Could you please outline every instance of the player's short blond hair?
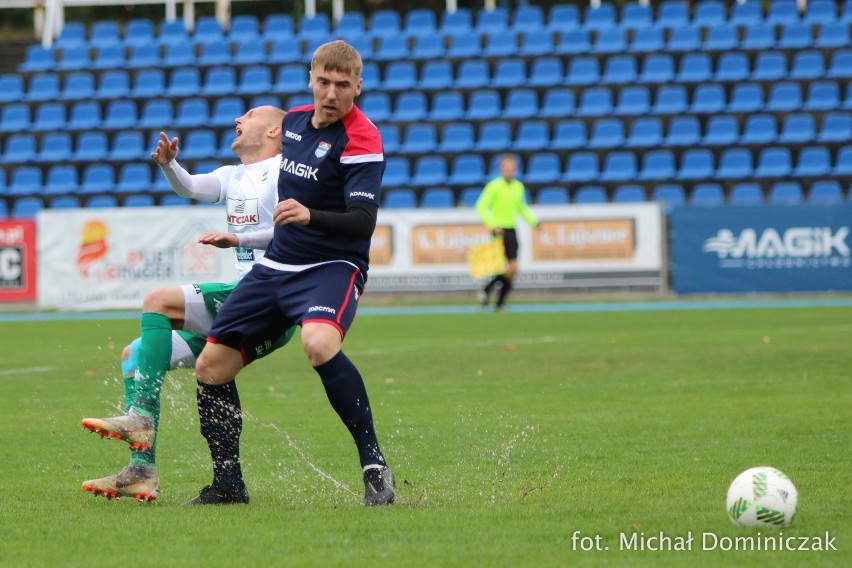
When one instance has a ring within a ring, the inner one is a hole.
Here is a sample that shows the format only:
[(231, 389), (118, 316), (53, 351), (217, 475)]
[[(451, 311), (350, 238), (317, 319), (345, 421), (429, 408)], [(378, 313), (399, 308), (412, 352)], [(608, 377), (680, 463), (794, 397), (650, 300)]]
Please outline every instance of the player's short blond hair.
[(363, 63), (360, 55), (355, 48), (343, 40), (334, 40), (318, 47), (314, 53), (311, 62), (311, 70), (320, 70), (337, 71), (351, 76), (355, 78), (360, 78), (363, 67)]

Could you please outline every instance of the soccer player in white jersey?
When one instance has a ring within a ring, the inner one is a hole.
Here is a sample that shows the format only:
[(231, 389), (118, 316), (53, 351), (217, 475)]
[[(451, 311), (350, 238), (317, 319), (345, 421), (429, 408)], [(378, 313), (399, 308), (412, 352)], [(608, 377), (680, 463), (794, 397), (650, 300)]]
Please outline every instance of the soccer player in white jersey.
[[(84, 482), (82, 489), (111, 498), (129, 495), (143, 502), (156, 499), (160, 488), (155, 459), (156, 436), (160, 412), (160, 394), (165, 374), (169, 369), (194, 366), (216, 314), (237, 282), (193, 284), (156, 289), (145, 296), (141, 321), (141, 336), (123, 350), (122, 370), (133, 376), (125, 381), (126, 415), (104, 419), (83, 419), (82, 426), (103, 436), (125, 440), (132, 450), (130, 464), (118, 474)], [(236, 118), (236, 136), (231, 147), (242, 164), (222, 167), (208, 174), (191, 175), (177, 162), (178, 138), (169, 139), (163, 132), (156, 148), (151, 155), (175, 192), (184, 197), (225, 205), (229, 232), (202, 233), (199, 242), (222, 248), (234, 247), (236, 268), (241, 279), (262, 256), (273, 232), (273, 214), (277, 199), (277, 181), (281, 158), (282, 122), (287, 113), (273, 106), (263, 106), (249, 110), (244, 116)], [(248, 502), (248, 496), (242, 477), (238, 454), (218, 455), (213, 449), (214, 483), (232, 491), (235, 502)], [(272, 350), (286, 344), (296, 328), (292, 326), (285, 332), (269, 339)], [(236, 385), (232, 383), (227, 397), (239, 414), (239, 400)], [(207, 435), (212, 417), (200, 408), (202, 435)]]

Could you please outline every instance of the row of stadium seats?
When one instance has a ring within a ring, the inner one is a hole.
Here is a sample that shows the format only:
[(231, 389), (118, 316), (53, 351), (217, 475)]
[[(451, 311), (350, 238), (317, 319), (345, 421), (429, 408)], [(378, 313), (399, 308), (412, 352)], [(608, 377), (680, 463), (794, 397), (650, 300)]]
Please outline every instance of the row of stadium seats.
[[(752, 58), (743, 53), (725, 53), (715, 57), (701, 53), (691, 53), (683, 56), (678, 64), (668, 56), (649, 56), (641, 63), (631, 54), (616, 54), (603, 61), (587, 56), (576, 56), (564, 63), (561, 57), (540, 57), (529, 65), (520, 58), (504, 58), (490, 64), (486, 59), (468, 59), (456, 65), (445, 59), (429, 61), (418, 67), (414, 62), (406, 60), (390, 62), (382, 70), (376, 62), (367, 62), (362, 73), (365, 91), (439, 90), (450, 89), (467, 90), (481, 88), (507, 89), (521, 86), (538, 87), (608, 85), (615, 87), (642, 84), (654, 85), (674, 83), (730, 83), (744, 81), (766, 82), (784, 80), (852, 79), (852, 49), (838, 49), (827, 55), (815, 50), (799, 50), (790, 56), (778, 51), (765, 51)], [(42, 73), (31, 76), (27, 82), (18, 74), (0, 75), (0, 102), (62, 100), (110, 99), (123, 97), (148, 98), (160, 96), (179, 97), (198, 94), (212, 96), (227, 94), (288, 93), (308, 92), (308, 69), (305, 65), (289, 64), (281, 66), (255, 65), (241, 67), (214, 67), (204, 71), (194, 67), (182, 67), (171, 70), (149, 69), (133, 72), (114, 70), (97, 73), (78, 71), (62, 77), (53, 73)]]
[[(828, 146), (852, 140), (852, 112), (832, 111), (819, 116), (811, 113), (789, 113), (779, 119), (773, 114), (757, 113), (744, 116), (717, 114), (709, 116), (703, 125), (697, 116), (675, 116), (666, 121), (658, 117), (642, 116), (629, 121), (613, 117), (601, 117), (587, 125), (582, 119), (563, 119), (551, 124), (543, 120), (525, 120), (514, 127), (510, 122), (498, 120), (481, 123), (478, 128), (469, 122), (449, 122), (441, 128), (432, 123), (411, 123), (406, 128), (390, 122), (379, 125), (387, 155), (401, 154), (516, 151), (525, 152), (552, 150), (604, 149), (627, 147), (639, 149), (696, 146), (764, 146), (779, 143), (785, 145), (802, 145), (816, 142)], [(145, 158), (156, 145), (160, 131), (152, 131), (146, 136), (137, 121), (132, 123), (133, 129), (116, 131), (110, 138), (104, 130), (84, 131), (75, 136), (66, 132), (47, 132), (40, 138), (32, 133), (12, 133), (0, 147), (0, 163), (21, 164), (29, 162), (46, 163), (56, 161), (125, 161)], [(182, 159), (231, 158), (230, 144), (234, 136), (230, 128), (217, 131), (205, 127), (175, 132), (169, 127), (169, 135), (180, 135)], [(179, 113), (175, 128), (196, 127), (208, 124), (200, 119), (189, 124), (185, 121), (195, 115)]]
[[(359, 106), (377, 125), (388, 122), (401, 123), (428, 121), (443, 122), (465, 119), (475, 122), (498, 120), (523, 120), (537, 117), (553, 122), (563, 116), (577, 116), (590, 121), (603, 116), (620, 116), (626, 121), (648, 114), (666, 117), (685, 113), (699, 115), (725, 113), (738, 114), (763, 112), (786, 113), (801, 111), (820, 112), (852, 109), (852, 85), (843, 94), (840, 83), (833, 81), (816, 81), (803, 88), (798, 82), (776, 82), (766, 88), (756, 83), (737, 83), (727, 95), (724, 85), (704, 84), (697, 86), (690, 97), (686, 88), (675, 85), (660, 86), (653, 96), (649, 88), (642, 86), (625, 87), (615, 96), (608, 87), (591, 87), (581, 91), (578, 98), (571, 89), (552, 89), (545, 91), (542, 101), (535, 90), (524, 88), (510, 89), (504, 97), (495, 89), (474, 90), (467, 95), (458, 91), (440, 92), (431, 97), (420, 91), (407, 91), (393, 97), (386, 93), (366, 93), (359, 101)], [(119, 99), (106, 103), (105, 116), (97, 103), (85, 102), (67, 105), (61, 102), (40, 103), (33, 113), (26, 103), (9, 103), (0, 109), (0, 134), (29, 130), (37, 132), (97, 129), (112, 130), (130, 128), (157, 129), (206, 125), (228, 127), (246, 106), (242, 99), (227, 97), (214, 101), (212, 112), (208, 100), (196, 97), (181, 99), (176, 108), (170, 99), (154, 98), (139, 106), (132, 100)], [(312, 102), (311, 95), (291, 96), (286, 103), (287, 108)], [(275, 97), (253, 98), (250, 103), (282, 103)]]
[[(752, 52), (774, 49), (785, 51), (810, 48), (846, 48), (850, 42), (850, 23), (834, 22), (813, 28), (807, 24), (792, 24), (777, 31), (771, 26), (748, 27), (741, 32), (733, 28), (712, 28), (703, 36), (697, 28), (675, 29), (668, 33), (658, 28), (650, 28), (629, 33), (621, 29), (606, 30), (592, 34), (583, 30), (569, 31), (552, 36), (548, 33), (509, 34), (499, 33), (481, 38), (474, 36), (459, 36), (449, 40), (436, 36), (425, 36), (410, 40), (403, 36), (390, 36), (375, 40), (361, 36), (350, 40), (365, 60), (386, 61), (447, 59), (457, 61), (476, 57), (493, 58), (520, 56), (531, 58), (555, 54), (562, 55), (588, 54), (601, 55), (624, 52), (655, 53), (668, 51), (673, 53), (744, 51)], [(61, 50), (30, 46), (20, 70), (25, 72), (97, 69), (238, 65), (265, 63), (276, 64), (296, 62), (308, 63), (316, 47), (331, 38), (322, 38), (307, 43), (295, 37), (268, 43), (252, 40), (234, 45), (218, 42), (198, 46), (190, 42), (171, 42), (163, 46), (147, 43), (129, 48), (116, 45), (101, 45), (94, 49), (87, 47), (70, 47)]]
[[(812, 183), (806, 193), (801, 183), (785, 181), (774, 182), (766, 192), (759, 184), (748, 182), (734, 184), (729, 193), (717, 183), (699, 183), (687, 192), (682, 185), (669, 183), (654, 186), (650, 192), (641, 186), (630, 184), (617, 186), (609, 191), (602, 186), (593, 185), (580, 186), (571, 191), (562, 186), (548, 186), (535, 191), (535, 197), (528, 196), (529, 202), (539, 205), (626, 203), (653, 201), (662, 203), (667, 210), (679, 205), (705, 206), (770, 204), (795, 205), (803, 203), (836, 204), (844, 201), (844, 190), (835, 180), (820, 180)], [(113, 207), (137, 207), (189, 205), (191, 201), (171, 193), (157, 195), (146, 193), (132, 193), (127, 195), (101, 194), (85, 196), (68, 195), (48, 196), (23, 196), (13, 200), (0, 199), (0, 219), (10, 216), (14, 218), (31, 218), (42, 208)], [(390, 209), (472, 207), (481, 192), (480, 187), (469, 187), (457, 192), (447, 187), (430, 187), (418, 192), (411, 189), (391, 189), (384, 193), (383, 207)]]
[(297, 22), (287, 14), (270, 15), (262, 23), (254, 16), (235, 16), (227, 32), (213, 17), (200, 18), (193, 33), (188, 32), (181, 21), (155, 23), (145, 19), (130, 20), (122, 34), (121, 26), (115, 21), (102, 21), (92, 26), (90, 34), (81, 22), (66, 22), (55, 44), (61, 48), (87, 46), (162, 44), (189, 41), (205, 44), (267, 40), (294, 37), (325, 40), (331, 37), (356, 38), (463, 36), (512, 32), (540, 34), (546, 31), (636, 29), (722, 28), (726, 26), (748, 28), (763, 24), (783, 26), (799, 23), (822, 24), (837, 22), (852, 23), (852, 6), (848, 1), (840, 10), (833, 0), (811, 0), (801, 15), (794, 0), (773, 0), (765, 11), (761, 2), (752, 1), (733, 4), (729, 10), (720, 0), (704, 0), (691, 7), (687, 2), (665, 1), (657, 9), (632, 2), (625, 3), (620, 13), (613, 3), (604, 3), (596, 8), (566, 4), (553, 6), (548, 13), (538, 6), (523, 6), (513, 11), (502, 8), (474, 13), (464, 7), (452, 13), (438, 13), (424, 9), (411, 9), (404, 18), (396, 11), (380, 10), (367, 17), (359, 11), (348, 11), (334, 24), (324, 12)]

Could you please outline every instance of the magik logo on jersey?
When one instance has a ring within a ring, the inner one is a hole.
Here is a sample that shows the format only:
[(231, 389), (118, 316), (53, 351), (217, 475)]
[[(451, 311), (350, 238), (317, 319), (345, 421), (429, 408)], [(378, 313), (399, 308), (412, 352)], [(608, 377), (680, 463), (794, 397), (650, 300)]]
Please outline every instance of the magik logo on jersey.
[(301, 141), (302, 137), (300, 134), (296, 134), (288, 130), (286, 131), (285, 132), (285, 137), (292, 139), (296, 141)]
[(238, 199), (228, 198), (226, 203), (227, 221), (229, 225), (239, 226), (254, 225), (259, 224), (258, 203), (258, 199)]
[(325, 312), (333, 314), (336, 314), (336, 310), (330, 307), (324, 306), (313, 306), (308, 309), (308, 312), (314, 312), (318, 311)]
[(297, 163), (286, 158), (284, 158), (280, 167), (281, 171), (285, 172), (307, 179), (312, 179), (317, 181), (317, 175), (318, 168), (311, 167), (301, 163)]
[(315, 156), (318, 158), (323, 158), (327, 154), (331, 147), (331, 144), (326, 142), (320, 142), (315, 152)]

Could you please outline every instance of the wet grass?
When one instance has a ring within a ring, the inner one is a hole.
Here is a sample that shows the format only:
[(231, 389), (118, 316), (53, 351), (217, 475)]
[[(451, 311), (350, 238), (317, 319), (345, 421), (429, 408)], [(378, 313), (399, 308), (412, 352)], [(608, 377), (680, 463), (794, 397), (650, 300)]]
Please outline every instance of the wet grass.
[[(398, 499), (394, 507), (369, 511), (360, 506), (362, 487), (355, 449), (299, 348), (291, 346), (248, 368), (238, 380), (246, 417), (242, 441), (245, 473), (253, 502), (248, 506), (191, 509), (180, 505), (210, 481), (209, 456), (198, 429), (191, 373), (175, 372), (165, 386), (158, 459), (162, 488), (160, 500), (147, 507), (126, 499), (110, 502), (81, 492), (81, 481), (115, 472), (126, 463), (128, 452), (123, 445), (83, 433), (80, 418), (112, 414), (122, 398), (117, 359), (121, 346), (135, 336), (137, 321), (0, 323), (0, 455), (2, 466), (0, 566), (88, 566), (138, 561), (151, 566), (307, 565), (346, 566), (380, 563), (409, 566), (624, 564), (673, 565), (843, 565), (850, 561), (852, 461), (852, 386), (849, 379), (852, 308), (814, 308), (615, 313), (520, 314), (360, 317), (347, 340), (346, 351), (365, 376), (383, 448), (398, 477)], [(795, 524), (783, 533), (798, 536), (836, 535), (837, 553), (701, 551), (701, 534), (737, 537), (755, 533), (734, 528), (724, 515), (724, 491), (738, 472), (754, 465), (772, 465), (786, 472), (800, 488), (800, 510)], [(696, 536), (692, 552), (619, 551), (619, 536), (634, 533)], [(573, 533), (599, 538), (611, 550), (586, 552), (572, 549)]]

